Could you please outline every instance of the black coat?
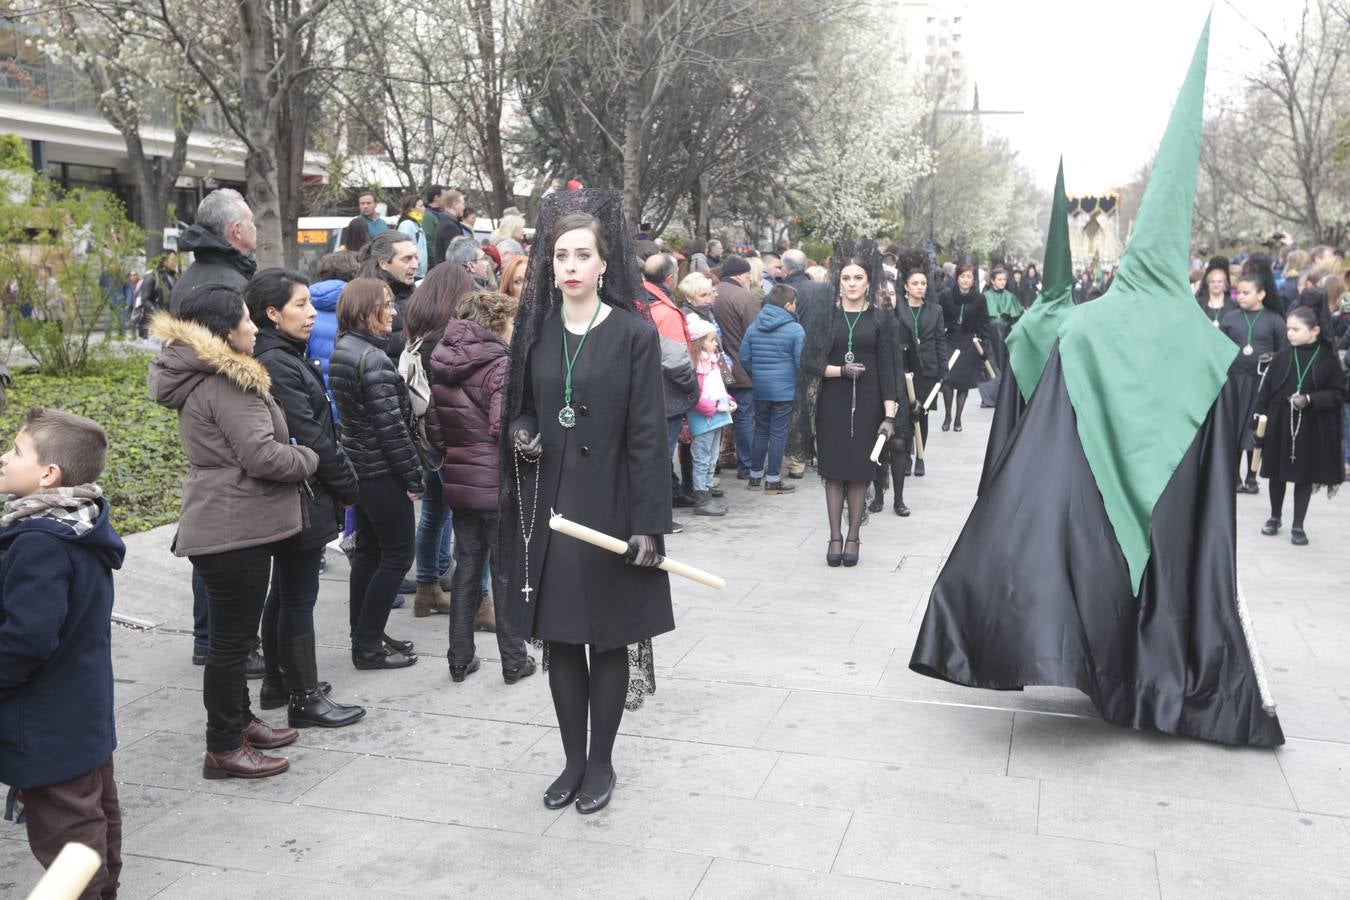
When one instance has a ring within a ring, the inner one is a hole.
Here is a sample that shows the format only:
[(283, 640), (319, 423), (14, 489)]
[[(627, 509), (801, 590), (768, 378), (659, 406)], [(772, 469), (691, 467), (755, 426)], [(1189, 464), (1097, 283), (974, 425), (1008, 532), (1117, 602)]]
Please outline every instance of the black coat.
[(179, 251), (191, 251), (194, 255), (194, 261), (181, 276), (173, 287), (170, 299), (170, 311), (177, 317), (182, 301), (199, 285), (213, 283), (223, 284), (242, 292), (256, 270), (256, 261), (250, 257), (245, 257), (221, 237), (199, 225), (192, 225), (179, 240)]
[[(1344, 479), (1343, 438), (1343, 405), (1345, 401), (1345, 374), (1330, 345), (1322, 344), (1301, 387), (1301, 393), (1309, 396), (1310, 402), (1297, 417), (1288, 400), (1299, 389), (1293, 356), (1296, 350), (1301, 365), (1308, 366), (1313, 352), (1311, 347), (1285, 348), (1276, 353), (1261, 383), (1256, 403), (1257, 413), (1268, 416), (1260, 474), (1264, 477), (1288, 482), (1338, 486)], [(1291, 441), (1291, 424), (1298, 437)]]
[(978, 337), (988, 353), (993, 344), (993, 330), (986, 302), (982, 293), (974, 289), (963, 295), (955, 287), (942, 292), (940, 299), (950, 350), (944, 345), (944, 368), (952, 349), (962, 351), (950, 376), (945, 378), (948, 387), (958, 390), (969, 390), (977, 387), (982, 377), (983, 363), (975, 349), (974, 339)]
[(435, 245), (428, 260), (428, 269), (444, 261), (449, 244), (455, 239), (461, 236), (474, 237), (473, 230), (464, 224), (457, 218), (448, 212), (441, 211), (439, 215), (439, 219), (436, 230)]
[[(947, 362), (949, 357), (948, 332), (943, 311), (937, 304), (926, 301), (921, 308), (918, 319), (919, 331), (915, 335), (913, 315), (906, 302), (898, 307), (896, 315), (901, 337), (904, 343), (913, 347), (917, 363), (915, 374), (916, 391), (921, 392), (917, 399), (922, 402), (933, 385), (948, 378)], [(904, 390), (903, 373), (899, 373), (902, 391), (899, 396), (908, 396)]]
[(507, 613), (521, 634), (574, 643), (589, 643), (603, 650), (639, 642), (674, 628), (669, 578), (661, 569), (631, 567), (619, 556), (551, 532), (547, 524), (551, 509), (577, 522), (625, 541), (635, 535), (655, 535), (660, 549), (671, 518), (670, 481), (659, 340), (655, 328), (637, 315), (615, 309), (591, 331), (573, 369), (574, 428), (564, 429), (557, 418), (563, 402), (562, 317), (549, 316), (529, 353), (521, 411), (510, 428), (542, 436), (543, 454), (537, 463), (520, 463), (524, 519), (528, 525), (537, 482), (536, 524), (528, 549), (530, 600), (523, 594), (525, 553), (516, 546)]
[(353, 505), (358, 501), (358, 481), (351, 463), (338, 443), (328, 396), (325, 390), (319, 361), (308, 359), (305, 354), (305, 343), (290, 340), (273, 328), (261, 328), (257, 337), (254, 354), (271, 376), (270, 393), (285, 415), (290, 436), (297, 444), (313, 449), (318, 454), (318, 467), (309, 480), (309, 506), (305, 529), (292, 540), (296, 549), (310, 550), (325, 545), (341, 531), (342, 504)]
[(406, 490), (419, 493), (423, 490), (423, 470), (408, 428), (411, 412), (406, 385), (385, 350), (385, 341), (363, 332), (349, 332), (338, 337), (329, 365), (330, 383), (342, 425), (340, 435), (341, 445), (352, 463), (358, 479), (364, 481), (393, 474), (403, 482)]

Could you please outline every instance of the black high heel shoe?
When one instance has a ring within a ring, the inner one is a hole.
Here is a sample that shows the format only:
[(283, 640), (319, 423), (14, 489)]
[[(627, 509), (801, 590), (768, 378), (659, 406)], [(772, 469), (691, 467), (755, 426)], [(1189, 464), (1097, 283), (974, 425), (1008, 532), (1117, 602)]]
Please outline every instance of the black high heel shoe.
[(842, 550), (844, 542), (842, 538), (831, 538), (827, 547), (827, 565), (831, 567), (836, 567), (840, 566), (843, 558), (842, 552), (838, 553), (829, 552), (828, 547), (832, 546), (837, 543), (840, 544)]
[[(848, 553), (846, 552), (842, 554), (842, 565), (845, 567), (853, 567), (857, 565), (859, 560), (859, 553)], [(846, 547), (848, 543), (854, 543), (860, 552), (860, 539), (854, 538), (845, 541), (844, 546)]]

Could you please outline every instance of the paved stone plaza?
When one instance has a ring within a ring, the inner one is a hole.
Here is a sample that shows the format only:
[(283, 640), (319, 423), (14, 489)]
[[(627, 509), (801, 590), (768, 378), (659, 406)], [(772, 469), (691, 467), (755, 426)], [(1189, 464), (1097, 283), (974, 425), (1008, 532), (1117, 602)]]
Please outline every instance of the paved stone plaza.
[[(500, 679), (492, 635), (477, 636), (484, 669), (459, 686), (448, 678), (446, 617), (413, 619), (410, 607), (392, 613), (389, 633), (416, 641), (422, 661), (405, 671), (357, 672), (350, 665), (346, 637), (346, 561), (331, 553), (318, 608), (321, 676), (333, 680), (337, 699), (370, 707), (365, 722), (339, 731), (309, 730), (288, 753), (292, 771), (263, 781), (205, 781), (199, 776), (204, 735), (200, 669), (191, 666), (189, 566), (167, 554), (171, 528), (130, 538), (127, 570), (119, 576), (118, 609), (161, 623), (149, 632), (113, 629), (120, 747), (116, 757), (125, 820), (123, 898), (590, 897), (1091, 898), (1350, 897), (1350, 580), (1343, 552), (1348, 498), (1314, 497), (1307, 549), (1259, 535), (1266, 497), (1238, 496), (1239, 566), (1289, 743), (1278, 751), (1233, 749), (1104, 726), (1080, 694), (1054, 688), (999, 694), (956, 687), (913, 674), (906, 668), (928, 591), (974, 500), (990, 411), (971, 409), (966, 431), (932, 436), (928, 477), (908, 481), (912, 519), (881, 513), (863, 530), (862, 563), (852, 570), (825, 567), (826, 529), (821, 487), (809, 476), (792, 498), (750, 494), (733, 478), (723, 479), (733, 511), (723, 520), (693, 519), (669, 552), (728, 578), (722, 593), (675, 582), (677, 631), (655, 641), (659, 688), (640, 711), (626, 715), (614, 754), (620, 783), (611, 807), (592, 818), (544, 809), (540, 795), (562, 764), (545, 675), (508, 687)], [(17, 827), (0, 830), (0, 897), (23, 896), (40, 874)]]

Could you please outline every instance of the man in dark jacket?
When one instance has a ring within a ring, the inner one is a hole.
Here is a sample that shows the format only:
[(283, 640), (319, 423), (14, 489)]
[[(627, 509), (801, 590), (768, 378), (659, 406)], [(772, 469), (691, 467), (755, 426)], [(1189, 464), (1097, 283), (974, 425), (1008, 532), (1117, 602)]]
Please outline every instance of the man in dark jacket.
[[(445, 259), (448, 246), (456, 238), (461, 236), (474, 237), (473, 230), (461, 221), (465, 208), (465, 199), (462, 193), (456, 190), (449, 190), (442, 193), (443, 205), (438, 225), (434, 252), (431, 259), (439, 262)], [(429, 260), (428, 266), (435, 264)]]
[(721, 265), (721, 282), (717, 285), (714, 313), (721, 332), (724, 351), (733, 358), (733, 380), (728, 385), (728, 391), (737, 404), (733, 419), (738, 478), (746, 479), (750, 478), (754, 421), (753, 408), (752, 381), (739, 359), (742, 337), (760, 312), (761, 302), (747, 289), (752, 272), (749, 263), (740, 255), (728, 254)]
[(762, 478), (764, 493), (790, 493), (794, 488), (781, 481), (781, 468), (797, 387), (797, 378), (806, 333), (795, 317), (796, 291), (790, 285), (777, 285), (767, 295), (764, 307), (745, 335), (741, 345), (741, 361), (753, 378), (754, 428), (750, 490), (759, 489)]
[(257, 268), (253, 255), (257, 245), (257, 232), (252, 212), (240, 194), (232, 189), (222, 188), (209, 193), (198, 206), (195, 223), (179, 238), (179, 250), (193, 253), (194, 261), (174, 284), (170, 300), (170, 311), (176, 316), (183, 300), (199, 284), (218, 283), (235, 288), (241, 293)]
[(96, 485), (106, 457), (107, 434), (90, 419), (61, 411), (34, 409), (28, 413), (11, 449), (0, 462), (0, 492), (11, 495), (0, 520), (0, 782), (24, 792), (30, 848), (41, 864), (48, 867), (67, 842), (76, 841), (95, 849), (101, 861), (89, 885), (93, 896), (115, 896), (121, 867), (121, 815), (113, 769), (115, 738), (110, 623), (114, 597), (113, 569), (120, 568), (126, 548), (109, 523), (109, 506)]
[[(814, 415), (815, 393), (819, 383), (818, 373), (799, 373), (799, 382), (788, 437), (785, 460), (788, 478), (799, 479), (803, 476), (808, 459), (814, 454)], [(830, 285), (813, 281), (806, 275), (807, 258), (802, 250), (789, 249), (782, 254), (781, 260), (785, 277), (783, 282), (797, 291), (796, 313), (799, 321), (811, 319), (816, 314), (828, 309), (833, 302), (833, 291)]]
[[(257, 244), (257, 232), (251, 210), (238, 191), (221, 187), (207, 195), (198, 206), (195, 223), (179, 238), (179, 250), (193, 253), (194, 261), (173, 286), (169, 303), (170, 313), (177, 315), (183, 301), (198, 285), (217, 283), (234, 288), (242, 295), (245, 286), (256, 270), (256, 262), (252, 256)], [(205, 666), (209, 633), (209, 610), (205, 583), (194, 568), (193, 580), (194, 638), (193, 663)], [(256, 648), (247, 659), (248, 678), (261, 678), (264, 671), (263, 661)]]

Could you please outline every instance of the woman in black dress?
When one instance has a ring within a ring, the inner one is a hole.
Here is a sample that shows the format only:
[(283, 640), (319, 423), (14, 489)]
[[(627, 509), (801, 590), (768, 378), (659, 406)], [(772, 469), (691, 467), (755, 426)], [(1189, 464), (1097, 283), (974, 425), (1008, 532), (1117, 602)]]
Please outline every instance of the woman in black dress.
[[(957, 260), (956, 285), (943, 291), (940, 300), (950, 349), (961, 351), (956, 363), (945, 380), (942, 391), (945, 413), (941, 430), (946, 431), (953, 427), (962, 432), (962, 416), (969, 391), (978, 388), (983, 368), (981, 358), (974, 347), (974, 339), (978, 337), (986, 349), (991, 346), (991, 329), (987, 303), (983, 294), (976, 288), (977, 274), (977, 262), (973, 256), (964, 256)], [(944, 355), (941, 365), (945, 368), (948, 358)], [(953, 417), (953, 398), (955, 413)]]
[[(947, 368), (950, 350), (944, 310), (936, 303), (928, 300), (927, 255), (919, 252), (901, 254), (901, 270), (904, 277), (905, 300), (899, 311), (899, 338), (902, 344), (912, 349), (908, 369), (914, 373), (915, 391), (919, 409), (913, 413), (925, 442), (929, 436), (929, 415), (921, 406), (935, 385), (948, 383), (952, 375)], [(915, 477), (925, 476), (925, 461), (917, 458), (912, 464)], [(983, 296), (975, 292), (981, 303), (966, 311), (973, 314), (976, 308), (983, 308)], [(909, 449), (906, 449), (905, 474), (909, 471)], [(907, 400), (907, 391), (901, 391), (900, 396)], [(903, 371), (897, 374), (903, 385)], [(909, 511), (902, 512), (897, 508), (897, 514), (906, 515)], [(896, 504), (903, 506), (899, 496)]]
[[(825, 481), (828, 516), (831, 532), (826, 562), (831, 566), (855, 566), (859, 560), (860, 530), (866, 510), (866, 492), (876, 470), (870, 456), (877, 434), (894, 435), (897, 406), (894, 356), (889, 329), (873, 304), (873, 291), (882, 279), (880, 259), (873, 241), (851, 240), (835, 246), (836, 303), (815, 316), (808, 326), (802, 364), (807, 371), (821, 373), (816, 411), (817, 471)], [(847, 539), (842, 535), (841, 520), (846, 499), (849, 515)]]
[(1250, 274), (1239, 278), (1237, 308), (1224, 315), (1220, 328), (1239, 348), (1240, 354), (1230, 368), (1229, 377), (1237, 382), (1242, 407), (1240, 448), (1247, 455), (1247, 472), (1245, 481), (1239, 480), (1237, 493), (1259, 494), (1255, 471), (1251, 466), (1252, 452), (1255, 446), (1255, 435), (1249, 426), (1256, 411), (1256, 402), (1261, 373), (1265, 372), (1276, 353), (1287, 345), (1285, 321), (1279, 314), (1264, 307), (1266, 295), (1260, 275)]
[(1271, 515), (1261, 532), (1268, 536), (1277, 534), (1282, 523), (1282, 507), (1288, 481), (1294, 483), (1294, 518), (1290, 541), (1297, 546), (1309, 543), (1303, 525), (1313, 488), (1326, 486), (1330, 497), (1344, 480), (1342, 461), (1342, 421), (1346, 379), (1330, 341), (1325, 308), (1299, 307), (1291, 311), (1286, 322), (1289, 346), (1276, 353), (1262, 382), (1257, 400), (1257, 410), (1268, 417), (1260, 474), (1269, 480)]
[[(511, 559), (512, 576), (506, 612), (519, 632), (546, 643), (545, 662), (566, 759), (565, 768), (544, 794), (545, 806), (556, 810), (574, 801), (580, 813), (596, 812), (609, 803), (616, 779), (611, 756), (629, 685), (628, 647), (674, 628), (668, 575), (657, 568), (670, 518), (669, 463), (658, 334), (632, 303), (642, 293), (619, 193), (605, 188), (552, 194), (543, 201), (536, 233), (545, 236), (532, 258), (513, 338), (502, 461), (504, 559)], [(551, 510), (585, 526), (629, 540), (628, 559), (550, 531), (547, 520)]]

